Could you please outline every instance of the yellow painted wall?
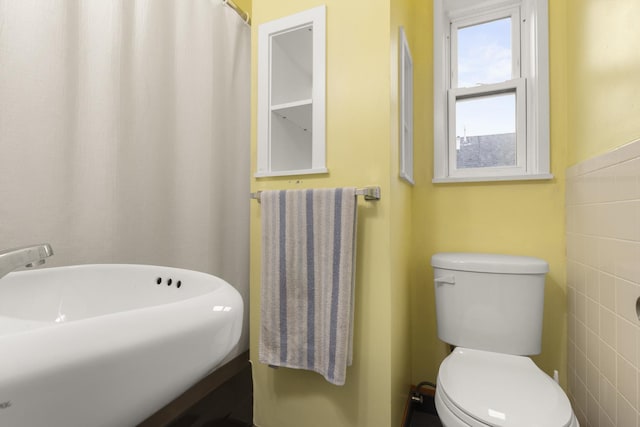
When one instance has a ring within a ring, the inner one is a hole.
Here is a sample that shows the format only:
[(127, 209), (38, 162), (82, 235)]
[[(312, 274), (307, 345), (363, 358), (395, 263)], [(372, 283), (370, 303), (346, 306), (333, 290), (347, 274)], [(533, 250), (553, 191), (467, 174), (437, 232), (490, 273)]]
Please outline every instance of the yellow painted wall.
[[(256, 424), (261, 427), (313, 426), (397, 426), (409, 374), (413, 383), (436, 378), (437, 369), (448, 348), (437, 339), (430, 256), (439, 251), (485, 251), (539, 256), (550, 263), (546, 287), (542, 354), (533, 359), (550, 375), (557, 368), (564, 386), (566, 363), (566, 309), (564, 215), (564, 172), (567, 166), (639, 138), (640, 60), (631, 41), (639, 38), (640, 28), (631, 24), (640, 18), (640, 4), (633, 0), (619, 0), (611, 9), (599, 0), (550, 1), (551, 170), (555, 177), (552, 181), (460, 184), (431, 184), (433, 169), (433, 119), (432, 0), (322, 1), (253, 0), (254, 60), (257, 26), (263, 22), (321, 4), (328, 4), (327, 152), (329, 176), (252, 180), (252, 192), (261, 189), (381, 185), (384, 198), (378, 203), (360, 202), (360, 208), (355, 350), (354, 366), (349, 368), (345, 387), (332, 387), (316, 374), (286, 370), (275, 371), (254, 363)], [(405, 25), (413, 54), (415, 77), (415, 187), (398, 180), (397, 28)], [(260, 206), (252, 204), (251, 331), (259, 331)], [(256, 64), (253, 68), (252, 164), (255, 170)], [(257, 360), (257, 334), (251, 336), (252, 359)], [(408, 351), (411, 355), (410, 370), (406, 362)]]
[[(391, 130), (388, 148), (391, 176), (390, 174), (391, 220), (390, 232), (391, 240), (391, 274), (390, 278), (391, 298), (391, 326), (392, 330), (391, 345), (391, 372), (392, 426), (399, 425), (408, 394), (408, 383), (411, 377), (411, 287), (411, 268), (413, 231), (412, 226), (412, 202), (413, 186), (399, 178), (399, 154), (400, 132), (399, 123), (400, 119), (399, 98), (400, 89), (399, 85), (400, 47), (399, 31), (402, 26), (409, 40), (415, 32), (416, 24), (410, 0), (391, 0), (390, 49), (388, 63), (390, 67), (391, 84), (390, 91), (391, 108), (390, 115), (390, 126)], [(410, 42), (410, 49), (414, 49)]]
[(251, 16), (252, 2), (252, 0), (232, 0), (238, 7), (247, 13)]
[(554, 368), (560, 371), (561, 382), (565, 384), (566, 349), (566, 292), (565, 269), (564, 202), (567, 137), (566, 102), (566, 12), (564, 2), (550, 1), (551, 170), (555, 177), (552, 181), (531, 182), (432, 184), (433, 168), (433, 122), (432, 1), (413, 0), (416, 7), (416, 19), (423, 24), (415, 27), (421, 31), (414, 35), (414, 51), (422, 53), (415, 58), (416, 128), (416, 159), (420, 159), (422, 166), (416, 169), (416, 186), (413, 197), (413, 251), (415, 255), (412, 263), (413, 281), (412, 299), (413, 381), (435, 380), (440, 362), (448, 354), (447, 346), (437, 339), (433, 286), (433, 273), (429, 259), (435, 252), (452, 251), (471, 251), (529, 255), (546, 259), (550, 265), (550, 272), (546, 281), (542, 355), (533, 358), (542, 369), (552, 375)]
[(640, 138), (640, 56), (637, 42), (640, 38), (640, 3), (636, 0), (619, 0), (608, 2), (598, 0), (568, 0), (569, 8), (567, 31), (569, 47), (568, 52), (570, 77), (568, 81), (569, 95), (569, 166)]
[[(393, 153), (397, 148), (397, 127), (392, 126), (392, 115), (397, 114), (397, 75), (391, 76), (395, 66), (390, 66), (391, 44), (396, 42), (391, 25), (391, 2), (364, 0), (253, 0), (252, 9), (252, 95), (252, 170), (256, 165), (257, 28), (262, 23), (322, 4), (327, 4), (327, 161), (328, 175), (252, 179), (252, 190), (380, 185), (383, 199), (377, 202), (359, 201), (354, 346), (354, 363), (347, 371), (346, 384), (342, 387), (333, 386), (316, 373), (286, 369), (275, 370), (258, 363), (258, 338), (260, 319), (260, 206), (254, 202), (251, 211), (251, 354), (254, 378), (254, 423), (261, 427), (311, 427), (340, 426), (385, 427), (400, 424), (410, 379), (409, 284), (405, 267), (408, 263), (410, 230), (407, 222), (411, 214), (407, 192), (397, 197), (397, 165)], [(402, 12), (408, 3), (402, 0), (393, 6), (395, 24), (410, 14)]]

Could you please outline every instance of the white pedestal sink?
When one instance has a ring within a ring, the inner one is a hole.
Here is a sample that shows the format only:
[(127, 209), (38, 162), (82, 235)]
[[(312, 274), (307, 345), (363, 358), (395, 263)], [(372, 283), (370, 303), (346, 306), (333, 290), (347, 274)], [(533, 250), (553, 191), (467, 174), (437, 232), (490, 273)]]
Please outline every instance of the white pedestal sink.
[(134, 426), (171, 401), (217, 366), (237, 344), (241, 333), (243, 304), (240, 294), (230, 285), (221, 279), (204, 273), (165, 267), (138, 265), (81, 265), (10, 273), (0, 281), (0, 425), (11, 427), (63, 427)]

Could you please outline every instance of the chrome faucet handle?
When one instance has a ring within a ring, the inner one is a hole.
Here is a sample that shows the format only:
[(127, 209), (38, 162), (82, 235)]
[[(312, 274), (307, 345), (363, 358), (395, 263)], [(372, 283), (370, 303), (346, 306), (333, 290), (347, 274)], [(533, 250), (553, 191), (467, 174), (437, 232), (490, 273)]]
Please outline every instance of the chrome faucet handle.
[(41, 265), (45, 263), (45, 258), (49, 257), (53, 255), (53, 251), (50, 244), (43, 244), (28, 246), (0, 251), (0, 278), (4, 277), (5, 275), (18, 268), (23, 267), (30, 268)]

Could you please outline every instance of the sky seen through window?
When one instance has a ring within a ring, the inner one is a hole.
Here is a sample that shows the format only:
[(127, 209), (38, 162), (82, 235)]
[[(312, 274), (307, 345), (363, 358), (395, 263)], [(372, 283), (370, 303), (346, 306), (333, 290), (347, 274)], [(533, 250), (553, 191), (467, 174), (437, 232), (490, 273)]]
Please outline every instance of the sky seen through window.
[[(458, 87), (474, 87), (480, 85), (504, 82), (512, 79), (511, 17), (499, 19), (458, 29), (457, 61), (458, 71), (457, 75)], [(515, 94), (508, 93), (457, 100), (456, 105), (456, 133), (457, 137), (511, 133), (515, 133)]]

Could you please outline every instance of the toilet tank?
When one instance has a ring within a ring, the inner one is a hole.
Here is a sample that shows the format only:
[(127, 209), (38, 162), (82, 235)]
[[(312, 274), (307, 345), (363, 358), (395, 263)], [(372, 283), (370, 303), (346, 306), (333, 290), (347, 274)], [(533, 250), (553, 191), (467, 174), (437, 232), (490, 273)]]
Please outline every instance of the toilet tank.
[(530, 355), (539, 354), (541, 350), (541, 342), (545, 276), (548, 271), (547, 261), (531, 257), (490, 254), (466, 253), (440, 253), (433, 255), (431, 263), (434, 268), (434, 279), (438, 335), (441, 340), (456, 346), (517, 355)]

